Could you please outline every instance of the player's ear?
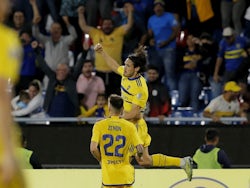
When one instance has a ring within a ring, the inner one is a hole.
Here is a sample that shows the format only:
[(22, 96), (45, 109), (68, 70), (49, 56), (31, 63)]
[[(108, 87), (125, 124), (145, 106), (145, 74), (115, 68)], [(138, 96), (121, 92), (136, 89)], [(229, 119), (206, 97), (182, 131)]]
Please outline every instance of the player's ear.
[(139, 67), (135, 67), (135, 71), (138, 73), (140, 71), (140, 67), (138, 66)]

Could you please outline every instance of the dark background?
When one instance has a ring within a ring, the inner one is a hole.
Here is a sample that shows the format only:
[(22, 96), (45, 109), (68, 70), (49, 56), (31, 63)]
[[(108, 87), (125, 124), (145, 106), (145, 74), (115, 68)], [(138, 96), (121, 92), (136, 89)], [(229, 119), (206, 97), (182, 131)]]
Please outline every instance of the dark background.
[[(204, 133), (206, 128), (211, 127), (217, 127), (220, 131), (220, 146), (227, 153), (232, 163), (233, 167), (237, 168), (246, 167), (250, 167), (250, 127), (245, 125), (222, 125), (214, 126), (205, 125), (207, 126), (195, 125), (167, 125), (149, 124), (148, 126), (149, 132), (152, 138), (151, 144), (149, 148), (150, 154), (161, 153), (173, 156), (183, 157), (186, 156), (192, 156), (198, 147), (204, 143)], [(83, 125), (59, 123), (55, 123), (50, 125), (34, 125), (30, 124), (26, 125), (25, 124), (21, 125), (24, 134), (27, 138), (28, 144), (28, 148), (33, 150), (38, 156), (44, 168), (71, 168), (98, 167), (98, 163), (92, 156), (89, 151), (89, 147), (92, 130), (92, 125), (89, 124)]]

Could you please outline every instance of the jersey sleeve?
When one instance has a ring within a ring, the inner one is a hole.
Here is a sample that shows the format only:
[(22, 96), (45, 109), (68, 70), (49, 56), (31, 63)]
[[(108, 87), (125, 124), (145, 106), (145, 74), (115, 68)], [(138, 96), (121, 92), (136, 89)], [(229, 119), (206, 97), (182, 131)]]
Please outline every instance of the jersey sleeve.
[(124, 66), (119, 66), (117, 70), (118, 74), (122, 76), (123, 76), (124, 70)]
[(92, 134), (91, 141), (98, 143), (99, 143), (100, 133), (99, 126), (99, 122), (95, 123), (95, 124), (92, 130)]

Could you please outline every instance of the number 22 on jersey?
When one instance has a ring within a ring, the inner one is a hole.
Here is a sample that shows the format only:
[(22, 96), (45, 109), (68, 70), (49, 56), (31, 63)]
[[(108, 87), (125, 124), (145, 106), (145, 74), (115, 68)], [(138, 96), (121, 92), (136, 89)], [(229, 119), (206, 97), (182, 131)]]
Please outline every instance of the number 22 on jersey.
[(105, 155), (108, 156), (124, 157), (123, 156), (123, 149), (126, 143), (126, 137), (123, 135), (118, 135), (114, 136), (111, 134), (104, 134), (102, 138), (103, 141), (107, 141), (107, 142), (104, 146)]

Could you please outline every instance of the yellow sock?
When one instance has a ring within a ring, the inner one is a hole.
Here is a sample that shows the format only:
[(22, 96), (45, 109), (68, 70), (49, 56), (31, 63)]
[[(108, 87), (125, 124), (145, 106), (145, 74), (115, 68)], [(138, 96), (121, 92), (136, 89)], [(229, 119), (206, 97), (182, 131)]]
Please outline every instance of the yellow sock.
[(162, 167), (173, 166), (180, 167), (181, 162), (181, 158), (175, 157), (171, 157), (161, 154), (156, 154), (152, 155), (153, 166), (156, 167)]

